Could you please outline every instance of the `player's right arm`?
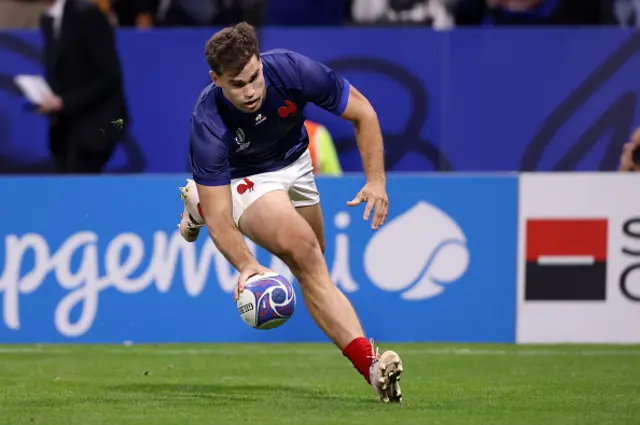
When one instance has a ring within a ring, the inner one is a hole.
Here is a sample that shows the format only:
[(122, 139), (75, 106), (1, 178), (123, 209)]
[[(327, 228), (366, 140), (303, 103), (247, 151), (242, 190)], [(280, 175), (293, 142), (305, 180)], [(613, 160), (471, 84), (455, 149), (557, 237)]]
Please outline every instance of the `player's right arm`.
[(209, 234), (216, 246), (225, 257), (236, 269), (240, 271), (253, 264), (258, 264), (255, 258), (248, 248), (241, 233), (238, 229), (233, 220), (232, 213), (232, 202), (230, 185), (212, 186), (196, 183), (203, 217), (207, 225)]
[(233, 220), (232, 201), (230, 186), (230, 173), (228, 155), (228, 149), (222, 140), (214, 134), (206, 122), (193, 116), (191, 126), (190, 155), (193, 177), (197, 187), (201, 210), (211, 238), (218, 249), (225, 257), (240, 273), (238, 284), (235, 295), (236, 301), (239, 294), (243, 289), (246, 279), (255, 274), (268, 271), (258, 263), (246, 244), (243, 236)]

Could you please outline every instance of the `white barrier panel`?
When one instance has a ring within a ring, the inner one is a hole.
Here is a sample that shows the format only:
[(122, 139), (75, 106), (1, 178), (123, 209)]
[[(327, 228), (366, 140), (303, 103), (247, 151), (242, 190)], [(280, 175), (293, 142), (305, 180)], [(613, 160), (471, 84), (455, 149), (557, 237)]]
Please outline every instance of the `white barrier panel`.
[(519, 201), (517, 339), (518, 343), (640, 343), (640, 176), (633, 174), (585, 173), (525, 173), (520, 176)]

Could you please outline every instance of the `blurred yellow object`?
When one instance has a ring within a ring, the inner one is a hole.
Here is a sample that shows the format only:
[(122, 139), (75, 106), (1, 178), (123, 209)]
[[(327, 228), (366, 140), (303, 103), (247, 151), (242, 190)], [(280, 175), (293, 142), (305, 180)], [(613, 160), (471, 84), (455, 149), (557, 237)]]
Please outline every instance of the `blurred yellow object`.
[(326, 127), (318, 123), (306, 119), (304, 124), (309, 136), (309, 149), (311, 156), (315, 175), (328, 175), (339, 176), (343, 173), (332, 138)]

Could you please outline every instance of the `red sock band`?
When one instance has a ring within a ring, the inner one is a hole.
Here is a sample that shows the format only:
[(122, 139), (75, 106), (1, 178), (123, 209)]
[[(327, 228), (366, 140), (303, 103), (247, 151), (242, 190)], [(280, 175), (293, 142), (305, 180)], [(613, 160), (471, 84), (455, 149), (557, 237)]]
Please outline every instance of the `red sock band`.
[(371, 363), (372, 348), (371, 345), (367, 339), (363, 337), (358, 337), (353, 340), (347, 345), (343, 351), (343, 355), (351, 361), (355, 369), (365, 378), (368, 383), (370, 383), (369, 370)]

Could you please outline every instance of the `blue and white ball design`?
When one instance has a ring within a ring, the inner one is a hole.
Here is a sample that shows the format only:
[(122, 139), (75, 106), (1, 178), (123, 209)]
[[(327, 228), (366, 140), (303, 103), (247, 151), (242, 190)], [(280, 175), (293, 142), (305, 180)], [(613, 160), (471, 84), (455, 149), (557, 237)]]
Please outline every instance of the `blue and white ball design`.
[(291, 283), (282, 276), (276, 273), (268, 273), (263, 275), (257, 275), (250, 278), (246, 281), (244, 291), (240, 294), (237, 304), (238, 311), (245, 322), (253, 328), (263, 330), (272, 329), (280, 326), (286, 322), (294, 312), (296, 303), (296, 297), (294, 289)]

